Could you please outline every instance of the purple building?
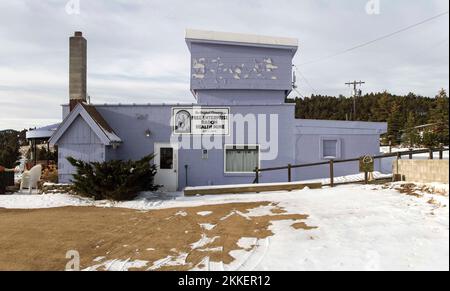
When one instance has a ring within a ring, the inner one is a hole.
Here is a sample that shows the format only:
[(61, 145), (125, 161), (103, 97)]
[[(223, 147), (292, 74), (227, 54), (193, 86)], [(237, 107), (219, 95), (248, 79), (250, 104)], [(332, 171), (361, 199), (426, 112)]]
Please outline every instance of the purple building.
[[(157, 154), (155, 162), (159, 168), (155, 183), (164, 185), (166, 191), (180, 190), (187, 186), (195, 186), (252, 183), (255, 176), (253, 169), (329, 160), (352, 158), (368, 154), (379, 154), (379, 137), (388, 129), (385, 123), (302, 120), (295, 119), (295, 105), (285, 101), (292, 89), (292, 60), (298, 49), (297, 39), (190, 30), (186, 34), (186, 40), (191, 56), (191, 91), (197, 103), (189, 104), (96, 105), (86, 103), (86, 68), (87, 42), (80, 32), (71, 37), (70, 82), (70, 104), (63, 106), (63, 122), (49, 142), (59, 147), (59, 177), (61, 184), (70, 182), (74, 169), (65, 158), (70, 156), (87, 161), (106, 161), (116, 159), (138, 159), (153, 152)], [(329, 173), (326, 168), (318, 167), (296, 171), (293, 176), (298, 180), (326, 177)], [(262, 174), (260, 182), (283, 182), (288, 179), (285, 172), (271, 172)], [(358, 173), (357, 165), (346, 164), (336, 169), (336, 176)]]

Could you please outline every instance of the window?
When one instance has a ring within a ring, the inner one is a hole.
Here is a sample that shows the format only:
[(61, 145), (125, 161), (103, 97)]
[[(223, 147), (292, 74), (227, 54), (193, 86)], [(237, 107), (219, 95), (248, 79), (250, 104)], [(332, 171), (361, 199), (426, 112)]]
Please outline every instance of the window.
[(253, 173), (256, 167), (259, 167), (259, 146), (255, 145), (237, 146), (229, 145), (231, 146), (225, 146), (225, 173)]
[(160, 151), (160, 169), (173, 169), (173, 155), (174, 153), (173, 148), (161, 148)]
[(339, 159), (340, 157), (340, 143), (338, 139), (324, 138), (322, 139), (321, 150), (321, 155), (322, 159)]

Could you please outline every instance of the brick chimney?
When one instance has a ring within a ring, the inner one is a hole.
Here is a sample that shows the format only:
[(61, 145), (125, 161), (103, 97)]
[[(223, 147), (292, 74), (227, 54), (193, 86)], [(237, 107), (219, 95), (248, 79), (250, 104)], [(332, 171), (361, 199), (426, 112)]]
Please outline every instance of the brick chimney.
[(69, 75), (69, 85), (70, 107), (70, 112), (74, 109), (78, 103), (86, 102), (87, 92), (87, 40), (83, 37), (82, 32), (75, 32), (74, 36), (70, 38), (70, 52)]

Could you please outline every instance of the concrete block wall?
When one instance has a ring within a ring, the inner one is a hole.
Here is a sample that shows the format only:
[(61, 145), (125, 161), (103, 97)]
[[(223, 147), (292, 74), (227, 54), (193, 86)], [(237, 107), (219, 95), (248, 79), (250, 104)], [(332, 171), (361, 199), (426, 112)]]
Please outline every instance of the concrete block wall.
[(393, 162), (393, 174), (400, 174), (404, 177), (405, 181), (411, 182), (428, 183), (436, 182), (445, 183), (449, 184), (449, 160), (399, 160)]

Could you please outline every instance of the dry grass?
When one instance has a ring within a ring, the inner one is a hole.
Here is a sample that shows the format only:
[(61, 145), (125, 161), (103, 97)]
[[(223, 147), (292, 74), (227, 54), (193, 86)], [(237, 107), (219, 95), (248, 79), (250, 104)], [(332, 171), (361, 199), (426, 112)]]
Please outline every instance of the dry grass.
[[(261, 239), (274, 235), (269, 229), (272, 221), (283, 220), (293, 220), (293, 231), (313, 229), (301, 221), (309, 216), (297, 214), (288, 214), (279, 206), (269, 202), (259, 202), (257, 203), (238, 203), (186, 208), (164, 209), (145, 212), (126, 209), (85, 207), (72, 207), (32, 210), (12, 210), (0, 209), (0, 270), (64, 270), (67, 262), (65, 255), (68, 250), (76, 250), (80, 253), (82, 269), (110, 260), (141, 260), (150, 262), (143, 269), (148, 269), (155, 262), (169, 256), (177, 257), (181, 254), (188, 254), (183, 263), (175, 266), (161, 266), (158, 270), (187, 270), (200, 265), (206, 256), (210, 257), (210, 261), (229, 263), (233, 261), (230, 251), (242, 249), (238, 244), (239, 238), (248, 237)], [(249, 210), (265, 206), (271, 209), (271, 215), (248, 217)], [(204, 245), (193, 249), (192, 244), (198, 242), (202, 237), (215, 238)], [(203, 216), (196, 214), (205, 211), (212, 211), (209, 215)], [(207, 224), (211, 226), (206, 229), (200, 224)], [(99, 262), (93, 260), (99, 257), (103, 257)]]

